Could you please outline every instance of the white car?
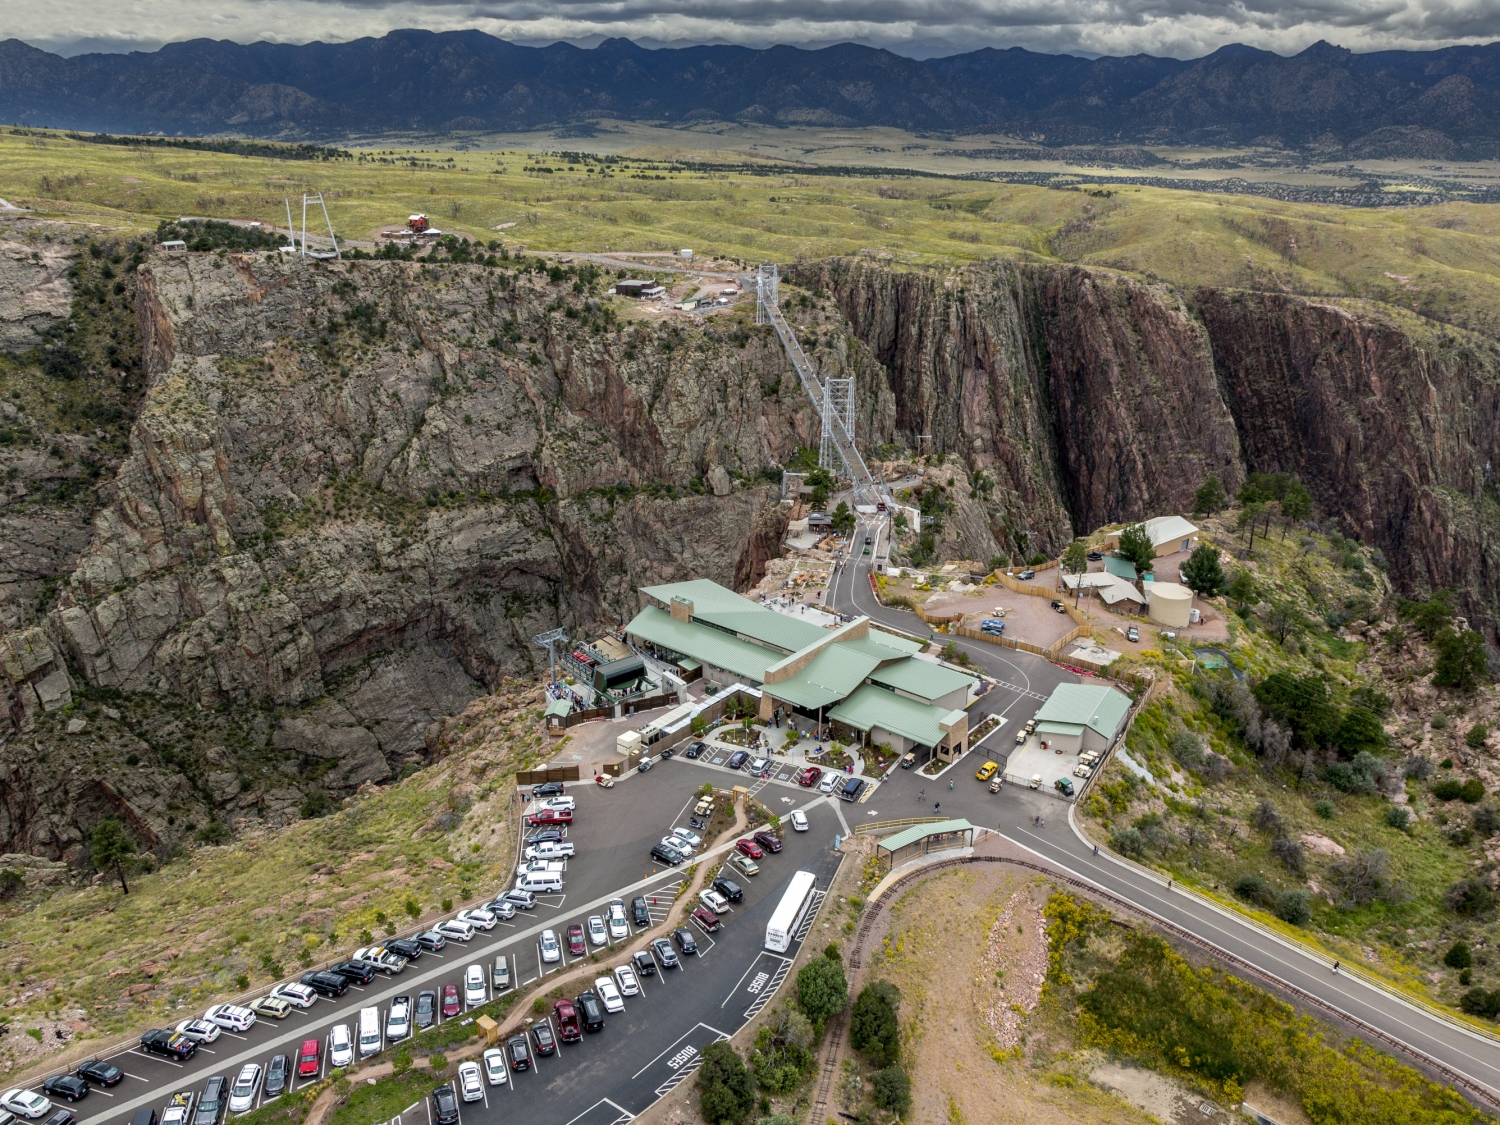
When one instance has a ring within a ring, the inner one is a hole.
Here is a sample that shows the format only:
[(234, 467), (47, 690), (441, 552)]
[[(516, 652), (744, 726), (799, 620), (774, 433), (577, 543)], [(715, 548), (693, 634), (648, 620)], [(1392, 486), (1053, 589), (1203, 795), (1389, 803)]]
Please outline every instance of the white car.
[(678, 836), (669, 836), (660, 841), (666, 846), (674, 849), (686, 857), (695, 856), (696, 850), (690, 842)]
[(533, 859), (524, 861), (518, 865), (517, 872), (518, 876), (530, 874), (547, 873), (561, 874), (565, 868), (564, 862), (560, 860), (551, 860)]
[(177, 1033), (199, 1044), (211, 1043), (218, 1039), (222, 1031), (220, 1026), (207, 1020), (186, 1020), (176, 1025), (175, 1029)]
[(597, 915), (588, 917), (586, 921), (586, 930), (590, 943), (595, 946), (603, 946), (607, 944), (607, 934), (603, 919)]
[(457, 1082), (462, 1098), (466, 1103), (483, 1099), (483, 1087), (479, 1065), (472, 1061), (467, 1061), (460, 1064), (457, 1071)]
[(470, 925), (486, 931), (493, 929), (498, 920), (490, 911), (484, 908), (476, 908), (459, 911), (455, 919), (464, 922)]
[(753, 774), (758, 774), (766, 770), (770, 764), (770, 759), (766, 757), (762, 756), (753, 759), (747, 767), (749, 772)]
[(625, 996), (637, 995), (640, 990), (638, 982), (633, 969), (628, 965), (621, 965), (613, 971), (614, 977), (621, 993)]
[(629, 936), (629, 928), (624, 901), (620, 899), (614, 899), (608, 904), (606, 920), (610, 936), (619, 941)]
[(411, 1024), (410, 1020), (411, 1014), (409, 997), (402, 996), (393, 1000), (387, 1014), (386, 1031), (387, 1042), (395, 1042), (404, 1039), (410, 1035)]
[(808, 819), (802, 810), (794, 810), (790, 815), (790, 821), (794, 831), (801, 832), (805, 832), (809, 830), (809, 824)]
[(709, 889), (705, 889), (699, 892), (700, 902), (716, 914), (723, 914), (729, 910), (728, 900), (719, 892)]
[(685, 840), (695, 848), (699, 848), (702, 844), (702, 840), (701, 836), (694, 832), (681, 827), (674, 827), (671, 831), (672, 835), (679, 837)]
[(464, 984), (465, 1004), (471, 1008), (483, 1005), (488, 999), (486, 982), (483, 970), (480, 965), (469, 965), (465, 971)]
[(328, 1055), (330, 1066), (337, 1068), (351, 1066), (354, 1061), (354, 1050), (350, 1026), (346, 1024), (337, 1024), (331, 1030), (328, 1042)]
[(541, 934), (539, 943), (543, 962), (548, 963), (558, 962), (561, 958), (560, 944), (554, 931), (546, 928)]
[(503, 1052), (497, 1048), (490, 1048), (483, 1053), (482, 1064), (486, 1080), (492, 1085), (505, 1085), (508, 1080), (508, 1069)]
[[(220, 1004), (212, 1007), (204, 1013), (203, 1019), (216, 1025), (225, 1030), (240, 1032), (247, 1030), (256, 1022), (256, 1014), (248, 1008), (231, 1004)], [(271, 995), (276, 995), (274, 989)]]
[(472, 940), (474, 933), (474, 927), (465, 921), (453, 919), (439, 923), (435, 928), (437, 932), (443, 935), (445, 939), (466, 942)]
[(260, 1065), (253, 1063), (246, 1063), (241, 1069), (230, 1090), (228, 1109), (230, 1113), (240, 1113), (247, 1112), (254, 1107), (257, 1092), (260, 1084), (262, 1071)]
[(536, 808), (541, 809), (545, 808), (558, 810), (575, 811), (576, 803), (574, 796), (561, 795), (548, 798), (544, 798), (536, 802)]
[(53, 1108), (50, 1100), (28, 1089), (17, 1088), (6, 1091), (0, 1098), (0, 1107), (22, 1117), (30, 1119), (41, 1118)]
[(818, 786), (818, 791), (823, 794), (831, 794), (838, 785), (845, 778), (841, 774), (834, 772), (830, 772), (825, 775)]
[(281, 999), (299, 1009), (306, 1009), (312, 1007), (318, 998), (318, 994), (309, 986), (298, 983), (283, 983), (272, 989), (270, 995)]
[(515, 905), (501, 896), (486, 904), (484, 908), (501, 921), (505, 921), (515, 918), (517, 911)]
[(608, 1013), (615, 1013), (622, 1012), (625, 1006), (621, 994), (614, 981), (608, 975), (596, 979), (594, 989)]
[(397, 953), (385, 950), (383, 946), (374, 946), (357, 949), (353, 952), (352, 959), (367, 961), (377, 966), (388, 974), (402, 972), (408, 960)]

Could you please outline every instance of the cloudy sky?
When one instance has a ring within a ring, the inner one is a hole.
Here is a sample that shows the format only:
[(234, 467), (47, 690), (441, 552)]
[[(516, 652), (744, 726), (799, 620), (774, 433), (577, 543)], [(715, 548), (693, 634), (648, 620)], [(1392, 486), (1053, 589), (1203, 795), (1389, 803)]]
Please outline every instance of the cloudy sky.
[(989, 45), (1094, 55), (1144, 52), (1190, 59), (1236, 41), (1291, 55), (1322, 38), (1358, 52), (1394, 48), (1419, 49), (1500, 39), (1500, 0), (1087, 0), (481, 0), (462, 4), (444, 0), (85, 0), (10, 0), (0, 6), (0, 38), (14, 37), (71, 55), (82, 49), (153, 49), (162, 41), (200, 37), (291, 42), (347, 40), (405, 27), (445, 30), (476, 28), (504, 38), (534, 42), (616, 35), (655, 41), (813, 44), (852, 39), (926, 55)]

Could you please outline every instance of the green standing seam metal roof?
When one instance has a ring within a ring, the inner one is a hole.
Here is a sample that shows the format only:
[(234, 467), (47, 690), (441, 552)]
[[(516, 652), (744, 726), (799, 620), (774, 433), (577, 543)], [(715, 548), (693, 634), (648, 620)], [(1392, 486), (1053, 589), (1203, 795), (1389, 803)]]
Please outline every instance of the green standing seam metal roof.
[(904, 691), (930, 701), (962, 688), (966, 688), (976, 682), (976, 677), (920, 659), (912, 658), (879, 668), (868, 677), (878, 683)]
[(571, 713), (573, 705), (569, 699), (549, 699), (544, 714), (549, 717), (555, 715), (565, 717)]
[(1059, 684), (1036, 714), (1038, 725), (1049, 722), (1078, 726), (1088, 726), (1106, 738), (1112, 738), (1119, 729), (1130, 708), (1130, 698), (1113, 688), (1097, 684)]
[(1134, 564), (1126, 559), (1113, 555), (1106, 555), (1104, 562), (1104, 568), (1108, 573), (1132, 582), (1137, 579), (1137, 573)]
[(936, 746), (946, 733), (940, 721), (955, 721), (965, 716), (964, 711), (950, 711), (901, 696), (887, 689), (867, 683), (827, 714), (832, 720), (864, 732), (877, 726), (926, 746)]
[(898, 851), (927, 837), (933, 835), (973, 830), (973, 825), (965, 819), (958, 818), (942, 821), (914, 825), (877, 842), (879, 848), (892, 852)]
[(827, 631), (820, 626), (770, 610), (707, 579), (695, 580), (642, 588), (641, 592), (669, 606), (675, 596), (692, 603), (692, 616), (710, 624), (794, 652), (825, 636)]
[(1035, 733), (1059, 735), (1080, 736), (1085, 728), (1085, 724), (1057, 722), (1039, 722), (1035, 728)]
[(857, 652), (841, 642), (825, 646), (800, 673), (786, 680), (765, 684), (763, 690), (774, 697), (804, 708), (815, 709), (836, 703), (852, 693), (878, 665), (880, 658)]
[(705, 625), (679, 621), (663, 610), (649, 607), (640, 612), (625, 628), (626, 633), (750, 680), (759, 685), (767, 668), (783, 658), (782, 654), (770, 648), (740, 639)]
[(866, 637), (845, 639), (838, 642), (852, 650), (873, 656), (883, 661), (910, 656), (924, 647), (921, 643), (907, 640), (871, 627)]
[(701, 669), (701, 662), (690, 658), (684, 658), (678, 662), (678, 667), (685, 672), (695, 671)]

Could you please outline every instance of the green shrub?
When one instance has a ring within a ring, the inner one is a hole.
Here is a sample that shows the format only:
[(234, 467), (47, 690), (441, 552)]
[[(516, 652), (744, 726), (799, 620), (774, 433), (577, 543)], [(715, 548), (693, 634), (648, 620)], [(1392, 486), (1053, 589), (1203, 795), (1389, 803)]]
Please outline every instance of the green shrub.
[(703, 1048), (702, 1061), (696, 1073), (695, 1084), (700, 1093), (700, 1110), (705, 1121), (712, 1125), (721, 1125), (740, 1121), (756, 1105), (750, 1074), (741, 1058), (728, 1042), (718, 1042)]
[(1279, 892), (1275, 898), (1273, 909), (1277, 917), (1290, 924), (1300, 926), (1306, 925), (1311, 920), (1311, 913), (1306, 891), (1292, 889)]
[(1449, 801), (1459, 798), (1463, 789), (1463, 784), (1456, 779), (1448, 778), (1434, 783), (1431, 788), (1432, 796), (1441, 801)]
[(1484, 784), (1477, 778), (1471, 778), (1463, 782), (1458, 796), (1465, 802), (1471, 804), (1477, 803), (1483, 799), (1485, 792)]
[(880, 1108), (902, 1115), (909, 1107), (911, 1090), (909, 1078), (903, 1068), (898, 1065), (892, 1065), (874, 1073), (871, 1078), (875, 1104)]
[(1337, 807), (1331, 800), (1325, 799), (1321, 799), (1315, 803), (1314, 810), (1319, 817), (1329, 821), (1334, 818), (1337, 812)]
[(1247, 901), (1259, 902), (1265, 899), (1269, 892), (1269, 887), (1265, 879), (1259, 873), (1247, 873), (1236, 879), (1232, 888), (1235, 895)]
[(1476, 878), (1468, 878), (1457, 881), (1449, 888), (1445, 896), (1445, 902), (1449, 909), (1462, 916), (1475, 917), (1489, 912), (1495, 904), (1495, 893), (1484, 883)]
[(1465, 743), (1469, 748), (1477, 750), (1484, 745), (1489, 733), (1488, 728), (1484, 723), (1474, 724), (1465, 734)]
[(897, 1016), (900, 999), (899, 989), (889, 981), (875, 981), (863, 989), (855, 1001), (851, 1016), (850, 1027), (851, 1044), (858, 1050), (865, 1052), (873, 1065), (880, 1067), (893, 1064), (899, 1056), (899, 1028)]
[(1388, 826), (1404, 831), (1409, 827), (1413, 815), (1409, 807), (1403, 806), (1393, 806), (1386, 810), (1385, 820)]
[(1118, 830), (1112, 832), (1109, 841), (1111, 848), (1120, 854), (1138, 859), (1143, 857), (1145, 853), (1144, 840), (1139, 830), (1132, 827)]
[(1459, 1002), (1460, 1009), (1468, 1014), (1493, 1019), (1500, 1013), (1500, 991), (1489, 991), (1475, 987), (1464, 993)]
[(799, 1005), (808, 1019), (819, 1025), (845, 1009), (848, 1002), (848, 987), (841, 961), (825, 956), (812, 960), (800, 970), (795, 981)]
[(1444, 964), (1452, 968), (1461, 969), (1468, 969), (1472, 964), (1472, 956), (1470, 948), (1466, 942), (1457, 941), (1448, 949), (1443, 958)]

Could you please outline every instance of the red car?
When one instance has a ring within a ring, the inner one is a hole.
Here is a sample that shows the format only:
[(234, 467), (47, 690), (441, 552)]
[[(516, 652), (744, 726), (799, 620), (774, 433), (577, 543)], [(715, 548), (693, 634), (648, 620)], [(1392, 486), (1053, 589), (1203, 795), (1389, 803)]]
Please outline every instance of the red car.
[(778, 853), (782, 850), (782, 840), (769, 830), (763, 829), (753, 834), (753, 839), (765, 849), (773, 854)]
[(452, 1018), (458, 1016), (461, 1011), (461, 1006), (458, 987), (454, 984), (447, 984), (443, 986), (442, 993), (441, 1011), (444, 1018)]
[(743, 838), (736, 841), (736, 846), (739, 851), (750, 858), (755, 859), (759, 859), (764, 858), (764, 852), (761, 846), (755, 840), (748, 838)]
[(582, 1039), (582, 1029), (573, 1001), (566, 999), (558, 999), (553, 1005), (553, 1015), (558, 1025), (559, 1037), (563, 1043), (577, 1042)]
[(298, 1076), (305, 1078), (318, 1076), (320, 1069), (321, 1039), (308, 1039), (302, 1043), (298, 1057)]
[(800, 785), (804, 787), (811, 787), (817, 783), (821, 777), (823, 772), (821, 768), (814, 766), (809, 766), (798, 772), (797, 780)]
[(570, 954), (576, 957), (583, 957), (586, 953), (586, 943), (584, 929), (581, 924), (573, 924), (568, 927), (567, 935), (568, 945)]
[(692, 910), (692, 916), (702, 927), (706, 933), (711, 933), (720, 928), (721, 922), (717, 915), (707, 908), (701, 906)]
[(545, 808), (527, 816), (527, 823), (532, 826), (537, 826), (563, 824), (570, 824), (573, 818), (572, 810)]

